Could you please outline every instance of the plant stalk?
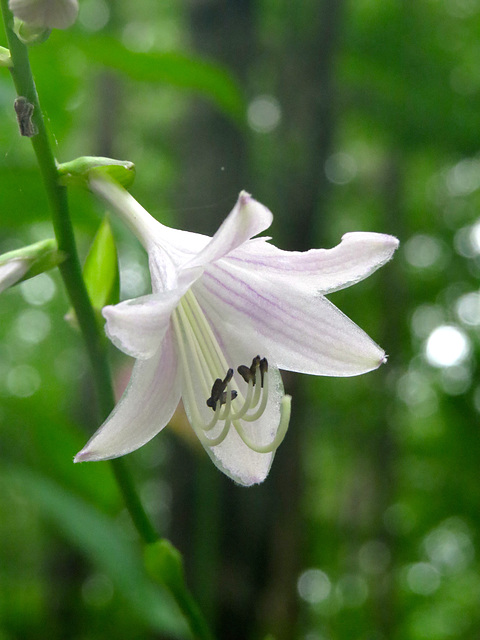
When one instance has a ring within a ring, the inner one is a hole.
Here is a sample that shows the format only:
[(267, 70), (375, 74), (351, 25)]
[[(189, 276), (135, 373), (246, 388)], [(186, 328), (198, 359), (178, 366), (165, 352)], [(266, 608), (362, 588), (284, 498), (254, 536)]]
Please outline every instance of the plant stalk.
[[(59, 251), (63, 252), (67, 257), (59, 267), (67, 292), (75, 312), (86, 346), (93, 373), (100, 421), (105, 420), (115, 405), (115, 401), (106, 349), (106, 341), (99, 329), (83, 278), (70, 217), (66, 187), (59, 185), (57, 166), (52, 150), (49, 134), (42, 113), (37, 92), (30, 65), (27, 48), (17, 37), (13, 30), (13, 16), (8, 7), (8, 0), (0, 0), (6, 35), (13, 64), (10, 70), (18, 96), (23, 96), (33, 107), (32, 122), (38, 133), (30, 137), (42, 177), (50, 209)], [(132, 519), (140, 535), (145, 542), (156, 540), (158, 536), (141, 503), (123, 459), (112, 460), (113, 471)]]

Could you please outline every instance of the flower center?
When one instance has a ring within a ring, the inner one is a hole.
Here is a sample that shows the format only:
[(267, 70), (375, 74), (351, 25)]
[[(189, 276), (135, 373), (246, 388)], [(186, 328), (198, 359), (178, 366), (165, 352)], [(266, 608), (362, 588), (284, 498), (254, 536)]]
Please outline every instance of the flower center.
[[(267, 406), (269, 391), (268, 363), (266, 358), (254, 357), (250, 366), (240, 364), (237, 368), (238, 375), (246, 384), (234, 378), (234, 369), (229, 365), (214, 333), (193, 292), (189, 290), (182, 298), (172, 315), (172, 320), (182, 367), (184, 382), (183, 396), (192, 426), (203, 445), (211, 447), (217, 446), (223, 442), (232, 427), (249, 448), (259, 453), (268, 453), (275, 450), (284, 438), (288, 426), (290, 414), (290, 396), (284, 396), (281, 402), (281, 420), (276, 435), (270, 443), (263, 445), (256, 444), (248, 434), (242, 422), (253, 423), (263, 415)], [(214, 411), (209, 417), (208, 410)]]

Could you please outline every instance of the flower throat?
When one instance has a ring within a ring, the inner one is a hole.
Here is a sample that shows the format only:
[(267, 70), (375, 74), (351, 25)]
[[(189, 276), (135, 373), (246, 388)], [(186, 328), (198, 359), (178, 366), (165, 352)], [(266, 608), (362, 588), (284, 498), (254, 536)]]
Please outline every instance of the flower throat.
[[(253, 423), (263, 415), (267, 406), (269, 390), (268, 361), (258, 355), (253, 357), (251, 365), (240, 364), (237, 368), (238, 375), (245, 383), (242, 390), (234, 377), (234, 370), (227, 362), (224, 354), (193, 292), (189, 290), (182, 298), (172, 315), (172, 320), (185, 382), (184, 398), (191, 414), (190, 418), (192, 426), (203, 445), (213, 447), (223, 443), (232, 426), (247, 447), (259, 453), (268, 453), (274, 451), (281, 443), (287, 430), (290, 416), (290, 396), (284, 396), (281, 402), (281, 419), (277, 434), (270, 443), (263, 445), (255, 443), (248, 434), (242, 422)], [(201, 410), (198, 395), (194, 393), (197, 386), (194, 382), (200, 382), (203, 399)], [(204, 418), (206, 405), (214, 413), (209, 420)]]

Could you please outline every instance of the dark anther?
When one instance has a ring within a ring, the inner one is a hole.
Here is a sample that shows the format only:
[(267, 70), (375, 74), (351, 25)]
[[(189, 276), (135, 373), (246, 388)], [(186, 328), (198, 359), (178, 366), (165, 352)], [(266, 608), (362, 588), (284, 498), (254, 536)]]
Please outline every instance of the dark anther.
[[(226, 388), (233, 376), (233, 369), (230, 368), (227, 372), (227, 374), (223, 382), (219, 377), (214, 381), (211, 392), (211, 396), (206, 402), (207, 406), (211, 408), (214, 412), (217, 407), (217, 403), (220, 402), (220, 405), (226, 404), (227, 396)], [(235, 399), (237, 396), (237, 391), (233, 390), (231, 393), (231, 400)]]
[(264, 381), (264, 376), (268, 371), (268, 362), (266, 358), (262, 358), (259, 365), (261, 376), (261, 385), (263, 389)]
[(245, 365), (240, 365), (237, 369), (238, 372), (247, 384), (252, 380), (253, 380), (253, 384), (255, 384), (255, 374), (252, 374), (251, 369)]
[(238, 372), (247, 384), (251, 381), (253, 382), (253, 386), (255, 386), (256, 378), (256, 371), (258, 367), (260, 369), (261, 377), (261, 387), (263, 387), (264, 381), (264, 376), (268, 369), (268, 363), (265, 357), (261, 359), (259, 355), (253, 358), (250, 368), (245, 365), (240, 365), (237, 369)]

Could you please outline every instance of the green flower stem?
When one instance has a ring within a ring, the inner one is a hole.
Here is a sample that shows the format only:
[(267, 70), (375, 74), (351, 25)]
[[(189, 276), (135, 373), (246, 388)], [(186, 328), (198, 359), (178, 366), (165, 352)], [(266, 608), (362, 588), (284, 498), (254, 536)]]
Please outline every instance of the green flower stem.
[[(69, 213), (66, 187), (60, 184), (59, 175), (39, 101), (29, 62), (27, 47), (18, 39), (13, 31), (13, 17), (8, 7), (8, 0), (0, 0), (5, 29), (13, 65), (10, 69), (18, 95), (23, 96), (34, 106), (32, 121), (38, 133), (30, 138), (32, 143), (41, 172), (49, 203), (59, 252), (67, 257), (59, 267), (85, 341), (93, 371), (98, 400), (98, 410), (101, 420), (105, 419), (114, 407), (115, 402), (106, 350), (106, 340), (99, 330), (91, 303), (84, 282)], [(159, 538), (142, 505), (125, 463), (120, 458), (111, 462), (115, 477), (135, 526), (144, 542), (150, 544), (157, 542)], [(183, 577), (174, 585), (170, 585), (170, 589), (187, 619), (194, 637), (200, 640), (212, 640), (212, 636), (198, 606), (187, 589)]]
[[(37, 158), (47, 195), (59, 251), (68, 257), (59, 267), (85, 341), (93, 372), (98, 401), (98, 412), (101, 420), (105, 419), (114, 407), (115, 402), (106, 350), (106, 340), (99, 330), (94, 313), (83, 279), (69, 212), (66, 188), (59, 184), (57, 167), (39, 101), (29, 62), (27, 47), (19, 40), (13, 31), (13, 17), (8, 7), (8, 0), (0, 0), (5, 29), (13, 65), (10, 69), (18, 96), (24, 96), (34, 107), (32, 120), (37, 129), (38, 133), (30, 138)], [(114, 473), (133, 521), (144, 541), (151, 542), (158, 537), (139, 499), (125, 464), (122, 460), (114, 460), (112, 464)]]
[(124, 500), (133, 522), (142, 539), (146, 543), (153, 543), (159, 539), (159, 535), (147, 515), (141, 503), (128, 470), (122, 459), (119, 458), (111, 461), (111, 463), (115, 478), (123, 496)]
[(154, 580), (167, 587), (175, 598), (179, 607), (188, 621), (193, 637), (202, 640), (214, 640), (214, 639), (196, 602), (185, 585), (183, 560), (179, 551), (166, 539), (161, 539), (153, 544), (147, 545), (144, 550), (144, 559), (147, 572)]

